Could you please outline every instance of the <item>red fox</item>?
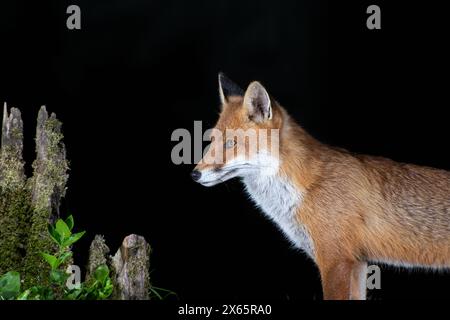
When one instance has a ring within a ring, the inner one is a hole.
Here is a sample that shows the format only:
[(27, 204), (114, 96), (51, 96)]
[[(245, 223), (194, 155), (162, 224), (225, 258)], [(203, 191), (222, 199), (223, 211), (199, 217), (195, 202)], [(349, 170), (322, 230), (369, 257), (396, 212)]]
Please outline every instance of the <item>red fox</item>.
[[(235, 177), (241, 178), (249, 195), (268, 217), (276, 223), (290, 241), (313, 259), (320, 272), (324, 299), (366, 299), (366, 263), (370, 261), (405, 266), (415, 266), (431, 268), (450, 268), (450, 172), (437, 169), (395, 162), (385, 158), (353, 154), (321, 143), (305, 132), (269, 94), (259, 82), (252, 82), (245, 92), (223, 75), (219, 73), (219, 91), (222, 104), (222, 110), (215, 129), (222, 132), (228, 129), (254, 130), (259, 135), (264, 131), (276, 130), (279, 134), (264, 146), (258, 143), (256, 148), (250, 148), (249, 139), (213, 137), (209, 149), (191, 174), (195, 181), (205, 186), (212, 186)], [(278, 152), (270, 152), (271, 147), (274, 143), (278, 143)]]

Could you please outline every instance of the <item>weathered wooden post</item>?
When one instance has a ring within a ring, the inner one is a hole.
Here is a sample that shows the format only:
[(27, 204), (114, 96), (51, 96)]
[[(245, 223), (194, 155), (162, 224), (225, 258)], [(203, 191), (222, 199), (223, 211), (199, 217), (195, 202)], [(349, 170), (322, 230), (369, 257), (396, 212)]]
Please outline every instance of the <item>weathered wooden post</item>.
[(86, 278), (89, 278), (95, 271), (99, 266), (104, 265), (109, 265), (110, 263), (109, 258), (109, 254), (110, 250), (105, 241), (103, 236), (99, 235), (96, 235), (90, 246), (89, 253), (88, 268)]
[(47, 227), (48, 223), (53, 223), (59, 216), (59, 209), (61, 198), (65, 195), (68, 176), (67, 172), (69, 168), (64, 144), (62, 141), (63, 137), (61, 130), (61, 123), (53, 112), (49, 117), (44, 105), (40, 110), (37, 118), (36, 139), (36, 159), (33, 164), (33, 177), (28, 181), (31, 192), (31, 203), (33, 212), (30, 223), (30, 227), (24, 268), (27, 284), (45, 283), (48, 278), (49, 267), (39, 254), (42, 252), (52, 252), (54, 245), (49, 237)]
[(121, 300), (146, 300), (150, 299), (149, 293), (150, 291), (150, 282), (149, 271), (150, 263), (149, 258), (151, 249), (150, 246), (142, 236), (133, 234), (128, 236), (124, 239), (122, 244), (114, 256), (108, 256), (109, 249), (105, 243), (103, 237), (97, 235), (93, 241), (90, 248), (88, 270), (88, 276), (94, 272), (96, 268), (103, 264), (107, 264), (111, 271), (111, 275), (114, 288), (112, 299)]
[(42, 106), (38, 114), (36, 134), (36, 159), (33, 164), (34, 171), (31, 184), (32, 194), (32, 202), (36, 211), (46, 211), (52, 221), (59, 217), (59, 209), (61, 198), (65, 195), (68, 176), (67, 172), (69, 168), (66, 158), (66, 153), (65, 146), (62, 140), (61, 123), (53, 112), (49, 118), (45, 106)]
[(20, 111), (13, 107), (8, 114), (6, 102), (4, 105), (1, 138), (0, 163), (0, 270), (0, 274), (10, 270), (20, 270), (26, 244), (26, 226), (30, 217), (29, 194), (25, 188), (26, 177), (24, 171), (24, 163), (22, 155), (23, 149), (23, 124)]
[(112, 264), (115, 274), (114, 280), (115, 290), (114, 295), (116, 299), (125, 300), (148, 300), (149, 298), (150, 281), (149, 276), (149, 262), (150, 246), (142, 236), (133, 234), (126, 237), (123, 241), (122, 245), (112, 259)]
[(4, 105), (2, 127), (0, 162), (0, 187), (4, 189), (17, 189), (23, 187), (26, 179), (24, 171), (24, 163), (22, 155), (23, 151), (23, 122), (22, 122), (20, 110), (12, 107), (9, 115), (8, 112), (6, 102)]

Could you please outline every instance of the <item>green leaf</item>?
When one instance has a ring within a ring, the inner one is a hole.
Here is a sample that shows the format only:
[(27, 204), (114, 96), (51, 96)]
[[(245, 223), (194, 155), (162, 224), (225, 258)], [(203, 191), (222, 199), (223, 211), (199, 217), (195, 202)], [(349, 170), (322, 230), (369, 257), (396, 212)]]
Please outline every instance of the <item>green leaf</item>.
[(20, 294), (19, 295), (17, 298), (17, 300), (28, 300), (29, 294), (30, 296), (31, 291), (29, 290), (30, 289), (26, 290)]
[(101, 265), (95, 270), (94, 274), (94, 278), (103, 285), (105, 284), (107, 278), (108, 280), (109, 276), (109, 268), (105, 265)]
[(158, 291), (152, 287), (150, 287), (150, 293), (154, 294), (159, 300), (163, 300), (164, 298), (160, 295)]
[(83, 289), (79, 288), (81, 289), (74, 289), (68, 292), (65, 296), (66, 299), (69, 300), (80, 300), (78, 299), (82, 298)]
[(3, 299), (13, 299), (19, 295), (20, 291), (20, 275), (18, 272), (10, 271), (2, 276), (1, 278), (0, 276), (0, 298)]
[(71, 245), (80, 239), (85, 233), (85, 231), (81, 231), (83, 232), (76, 233), (72, 235), (67, 239), (63, 242), (63, 246), (66, 247), (70, 246)]
[(74, 226), (74, 220), (72, 215), (70, 215), (66, 218), (65, 222), (67, 225), (70, 231), (72, 231), (72, 230)]
[(41, 286), (34, 286), (29, 289), (31, 292), (29, 296), (28, 295), (28, 300), (53, 300), (54, 298), (54, 294), (52, 290), (50, 288)]
[(48, 231), (51, 236), (54, 236), (55, 234), (55, 230), (52, 224), (48, 224)]
[(71, 233), (71, 232), (68, 226), (62, 219), (58, 219), (58, 220), (56, 223), (56, 227), (55, 229), (58, 234), (59, 234), (61, 241), (62, 242), (69, 237), (70, 237)]
[(93, 281), (89, 283), (83, 287), (83, 295), (80, 296), (80, 299), (89, 300), (103, 300), (108, 298), (112, 294), (113, 290), (113, 285), (111, 280), (109, 276), (109, 268), (105, 265), (100, 265), (94, 272), (93, 277)]
[(110, 278), (107, 278), (105, 283), (103, 287), (99, 290), (98, 297), (103, 300), (108, 298), (112, 293), (113, 290), (113, 286), (111, 281)]
[(54, 256), (46, 253), (41, 253), (42, 256), (45, 260), (50, 266), (52, 269), (56, 269), (59, 265), (59, 263), (57, 257)]
[(72, 252), (68, 251), (69, 252), (64, 252), (58, 259), (58, 261), (59, 265), (63, 264), (65, 261), (71, 257), (72, 257)]
[(55, 242), (57, 243), (55, 244), (61, 245), (61, 239), (59, 235), (55, 230), (56, 229), (52, 226), (54, 225), (49, 224), (48, 227), (48, 231), (52, 240)]
[(50, 280), (55, 283), (61, 285), (63, 285), (65, 281), (66, 281), (68, 276), (64, 271), (58, 270), (51, 270), (50, 275)]
[(172, 295), (176, 297), (177, 297), (177, 294), (173, 291), (166, 289), (158, 287), (152, 285), (150, 288), (150, 296), (152, 300), (153, 295), (157, 297), (159, 300), (163, 300)]

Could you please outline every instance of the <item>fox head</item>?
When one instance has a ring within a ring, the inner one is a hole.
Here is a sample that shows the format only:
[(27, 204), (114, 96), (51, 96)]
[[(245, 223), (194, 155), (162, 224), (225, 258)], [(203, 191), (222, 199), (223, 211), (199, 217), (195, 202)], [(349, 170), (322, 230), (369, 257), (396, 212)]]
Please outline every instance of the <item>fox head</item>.
[(222, 105), (219, 118), (215, 126), (211, 131), (211, 143), (203, 158), (191, 173), (192, 178), (204, 186), (212, 186), (235, 177), (240, 177), (244, 178), (251, 175), (272, 175), (277, 173), (279, 166), (279, 136), (282, 123), (282, 110), (259, 82), (251, 82), (246, 91), (244, 91), (220, 72), (219, 77), (219, 93)]

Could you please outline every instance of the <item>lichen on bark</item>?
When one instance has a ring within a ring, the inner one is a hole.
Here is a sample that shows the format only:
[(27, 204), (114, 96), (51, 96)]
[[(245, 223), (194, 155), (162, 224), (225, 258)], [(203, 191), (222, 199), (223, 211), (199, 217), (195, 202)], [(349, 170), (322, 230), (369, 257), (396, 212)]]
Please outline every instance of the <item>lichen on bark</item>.
[(109, 265), (109, 254), (110, 250), (105, 241), (103, 235), (96, 235), (90, 245), (89, 254), (88, 267), (86, 279), (89, 279), (92, 274), (94, 273), (97, 268), (103, 265)]
[(41, 252), (55, 252), (55, 245), (50, 238), (48, 232), (48, 223), (54, 223), (59, 216), (59, 209), (61, 198), (65, 195), (68, 176), (67, 172), (69, 168), (64, 145), (62, 141), (63, 137), (61, 130), (61, 123), (54, 114), (49, 117), (45, 107), (43, 107), (39, 110), (36, 132), (36, 159), (33, 164), (33, 175), (27, 182), (26, 188), (30, 195), (30, 203), (32, 210), (32, 214), (29, 221), (27, 242), (25, 248), (25, 256), (22, 269), (25, 285), (29, 286), (38, 284), (43, 285), (48, 284), (48, 278), (49, 266), (41, 257)]
[(22, 266), (22, 262), (25, 250), (27, 239), (26, 227), (29, 221), (31, 215), (30, 204), (30, 195), (25, 186), (26, 178), (24, 172), (24, 163), (22, 155), (23, 151), (23, 124), (20, 111), (16, 108), (12, 108), (9, 115), (5, 102), (4, 108), (2, 126), (0, 158), (0, 264), (0, 275), (10, 270), (20, 270)]
[(149, 258), (151, 250), (150, 246), (142, 236), (131, 234), (124, 239), (121, 246), (112, 259), (113, 279), (114, 284), (113, 299), (124, 300), (149, 300), (150, 282), (149, 270), (150, 264)]
[(30, 202), (30, 193), (24, 188), (15, 190), (0, 188), (0, 271), (0, 275), (12, 270), (17, 271), (22, 270), (23, 263), (27, 242), (27, 228), (32, 212)]
[(113, 257), (109, 255), (109, 249), (103, 237), (96, 235), (90, 246), (87, 281), (90, 275), (100, 266), (106, 264), (110, 270), (110, 275), (114, 287), (111, 299), (116, 300), (146, 300), (150, 299), (150, 277), (149, 275), (151, 247), (146, 241), (144, 237), (135, 234), (131, 234), (124, 238), (121, 246)]
[(66, 156), (65, 144), (62, 142), (63, 136), (61, 129), (61, 123), (53, 112), (49, 118), (45, 107), (42, 107), (39, 112), (36, 134), (36, 159), (33, 164), (33, 168), (34, 172), (30, 182), (30, 186), (32, 191), (32, 197), (33, 207), (38, 211), (44, 210), (49, 212), (52, 216), (53, 220), (59, 216), (59, 209), (61, 198), (65, 196), (69, 165)]
[(1, 141), (0, 164), (0, 188), (11, 190), (22, 188), (24, 186), (26, 179), (24, 171), (24, 163), (22, 154), (23, 152), (23, 124), (20, 111), (15, 108), (11, 108), (10, 114), (8, 114), (7, 106), (5, 102), (3, 114), (2, 129)]

